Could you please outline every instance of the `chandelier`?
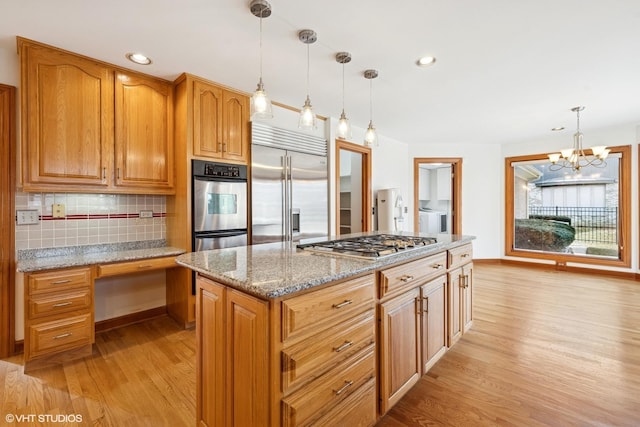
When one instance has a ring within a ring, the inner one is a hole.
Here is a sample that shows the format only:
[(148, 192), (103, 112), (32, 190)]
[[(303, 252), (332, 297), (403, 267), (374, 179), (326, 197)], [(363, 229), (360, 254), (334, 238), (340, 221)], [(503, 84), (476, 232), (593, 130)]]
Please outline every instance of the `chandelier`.
[(573, 148), (564, 149), (559, 153), (552, 153), (547, 155), (551, 163), (549, 170), (556, 171), (566, 168), (577, 172), (582, 168), (587, 166), (602, 167), (606, 166), (606, 159), (610, 151), (606, 146), (595, 146), (590, 148), (592, 155), (587, 156), (583, 147), (583, 135), (580, 129), (580, 111), (584, 110), (585, 106), (576, 106), (570, 110), (577, 113), (577, 130), (573, 136)]

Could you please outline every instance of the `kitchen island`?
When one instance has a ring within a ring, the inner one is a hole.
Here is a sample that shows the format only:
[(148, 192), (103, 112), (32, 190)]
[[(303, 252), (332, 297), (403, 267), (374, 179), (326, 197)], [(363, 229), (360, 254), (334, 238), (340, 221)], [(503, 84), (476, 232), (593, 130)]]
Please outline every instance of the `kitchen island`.
[[(198, 272), (196, 301), (197, 371), (197, 425), (335, 425), (372, 426), (446, 351), (471, 324), (472, 237), (439, 235), (436, 243), (372, 259), (302, 251), (291, 243), (267, 244), (185, 254), (177, 258), (177, 263)], [(406, 237), (413, 233), (396, 233)]]

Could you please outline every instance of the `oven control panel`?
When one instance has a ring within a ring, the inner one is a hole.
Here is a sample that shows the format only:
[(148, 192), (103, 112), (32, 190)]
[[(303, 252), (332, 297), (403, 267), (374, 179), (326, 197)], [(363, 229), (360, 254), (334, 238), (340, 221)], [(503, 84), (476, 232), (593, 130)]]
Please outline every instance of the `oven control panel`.
[(202, 161), (198, 160), (193, 160), (193, 176), (214, 177), (224, 178), (247, 179), (247, 168), (243, 165), (234, 165)]

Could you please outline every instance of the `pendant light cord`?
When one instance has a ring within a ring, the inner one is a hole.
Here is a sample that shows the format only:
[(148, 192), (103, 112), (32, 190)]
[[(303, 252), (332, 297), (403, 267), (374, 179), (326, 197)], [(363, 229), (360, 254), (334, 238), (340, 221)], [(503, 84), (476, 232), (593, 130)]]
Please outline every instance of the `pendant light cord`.
[(345, 101), (345, 72), (344, 61), (342, 64), (342, 105), (343, 111), (344, 113)]
[(260, 70), (260, 83), (262, 83), (262, 79), (263, 61), (262, 42), (262, 12), (260, 15), (260, 37), (259, 42), (260, 58), (260, 62), (259, 66)]
[(309, 43), (307, 43), (307, 97), (309, 97), (309, 84), (310, 66)]
[(373, 98), (372, 91), (372, 83), (373, 79), (369, 79), (370, 83), (370, 120), (372, 123), (373, 117), (373, 107), (372, 96)]

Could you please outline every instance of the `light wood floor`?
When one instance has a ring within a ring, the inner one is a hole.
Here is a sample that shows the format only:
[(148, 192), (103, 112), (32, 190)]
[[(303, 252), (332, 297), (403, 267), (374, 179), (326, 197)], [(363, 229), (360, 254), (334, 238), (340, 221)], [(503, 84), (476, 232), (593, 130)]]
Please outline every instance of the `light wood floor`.
[[(509, 266), (475, 265), (475, 325), (380, 422), (378, 426), (430, 426), (441, 425), (476, 426), (640, 426), (640, 282)], [(21, 356), (0, 361), (0, 425), (4, 425), (6, 414), (82, 414), (83, 423), (52, 423), (51, 426), (194, 426), (195, 420), (194, 330), (182, 331), (168, 317), (97, 334), (94, 356), (57, 368), (44, 369), (23, 375)], [(15, 423), (10, 426), (35, 425), (28, 423)]]

